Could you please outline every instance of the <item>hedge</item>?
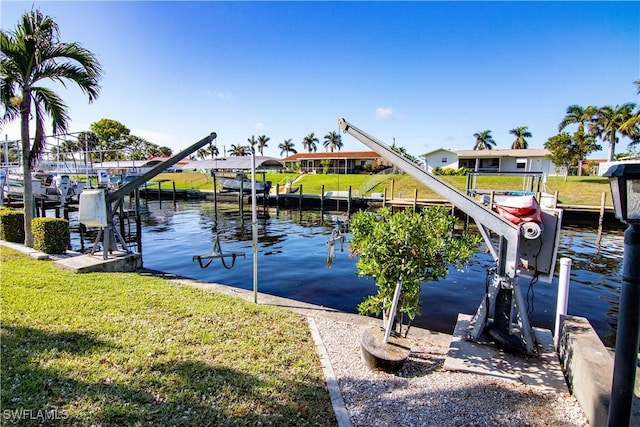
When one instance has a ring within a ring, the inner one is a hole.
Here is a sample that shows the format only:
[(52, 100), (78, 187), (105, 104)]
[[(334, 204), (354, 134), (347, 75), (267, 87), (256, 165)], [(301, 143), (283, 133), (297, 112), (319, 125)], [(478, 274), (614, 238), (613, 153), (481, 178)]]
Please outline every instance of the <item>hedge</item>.
[(66, 252), (70, 244), (69, 224), (67, 220), (59, 218), (50, 218), (45, 217), (41, 218), (34, 218), (32, 222), (32, 228), (34, 239), (34, 249), (49, 254), (61, 254)]
[(24, 212), (13, 209), (4, 207), (0, 207), (0, 239), (10, 242), (23, 244), (25, 239), (24, 228)]

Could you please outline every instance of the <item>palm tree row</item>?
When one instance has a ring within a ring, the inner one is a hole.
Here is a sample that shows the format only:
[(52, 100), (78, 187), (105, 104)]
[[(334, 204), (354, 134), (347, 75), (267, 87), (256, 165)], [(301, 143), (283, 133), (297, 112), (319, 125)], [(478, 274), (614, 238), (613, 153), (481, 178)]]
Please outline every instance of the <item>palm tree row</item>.
[[(510, 130), (509, 133), (515, 135), (516, 138), (512, 144), (510, 149), (528, 149), (528, 143), (526, 139), (532, 137), (532, 133), (528, 131), (528, 127), (524, 126), (520, 126)], [(490, 150), (496, 146), (496, 143), (491, 134), (491, 130), (485, 130), (480, 132), (474, 133), (476, 141), (473, 150)]]
[[(631, 139), (631, 146), (637, 145), (640, 141), (640, 108), (636, 108), (636, 103), (629, 102), (624, 104), (613, 107), (609, 106), (598, 107), (592, 106), (583, 107), (578, 105), (572, 105), (567, 108), (566, 115), (560, 123), (558, 129), (560, 132), (570, 125), (577, 124), (577, 131), (596, 138), (600, 138), (604, 142), (608, 143), (608, 155), (607, 160), (611, 161), (615, 159), (615, 148), (621, 137), (626, 137)], [(633, 82), (637, 87), (637, 91), (640, 95), (640, 79)]]
[[(263, 151), (270, 139), (265, 135), (261, 135), (256, 138), (254, 134), (247, 139), (248, 145), (232, 144), (229, 152), (231, 156), (241, 156), (250, 155), (253, 150), (254, 153), (256, 149), (263, 156)], [(324, 136), (323, 146), (332, 152), (337, 149), (339, 152), (343, 145), (341, 136), (338, 132), (332, 131)], [(313, 132), (304, 137), (301, 143), (304, 148), (310, 152), (316, 152), (320, 142)], [(280, 152), (280, 156), (284, 155), (287, 157), (291, 154), (296, 154), (295, 144), (292, 141), (292, 139), (287, 139), (278, 145)]]

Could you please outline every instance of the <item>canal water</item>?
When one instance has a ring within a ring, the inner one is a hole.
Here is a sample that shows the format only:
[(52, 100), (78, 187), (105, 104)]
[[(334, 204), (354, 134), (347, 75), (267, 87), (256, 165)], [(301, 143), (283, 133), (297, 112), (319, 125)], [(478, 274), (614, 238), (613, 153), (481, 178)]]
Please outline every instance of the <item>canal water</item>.
[[(355, 259), (349, 255), (347, 233), (343, 253), (338, 242), (335, 247), (335, 259), (327, 266), (328, 248), (326, 244), (337, 220), (347, 220), (344, 212), (327, 213), (270, 208), (260, 211), (258, 221), (258, 291), (350, 312), (357, 312), (357, 305), (368, 295), (376, 292), (374, 279), (356, 276)], [(147, 214), (143, 216), (142, 246), (144, 267), (201, 280), (247, 289), (253, 288), (252, 236), (250, 211), (240, 215), (237, 204), (218, 204), (217, 222), (213, 203), (206, 201), (188, 201), (173, 203), (149, 201)], [(573, 260), (568, 307), (568, 314), (586, 317), (606, 345), (613, 345), (617, 320), (623, 247), (623, 232), (618, 228), (604, 231), (598, 244), (595, 224), (593, 228), (562, 228), (558, 257), (568, 257)], [(474, 314), (484, 295), (488, 269), (494, 265), (491, 254), (480, 250), (462, 272), (452, 268), (446, 279), (424, 284), (421, 292), (422, 312), (413, 325), (452, 334), (458, 313)], [(533, 325), (553, 330), (557, 295), (557, 275), (552, 283), (521, 281)], [(246, 257), (238, 257), (233, 268), (226, 269), (219, 260), (213, 260), (207, 268), (201, 268), (194, 255), (211, 255), (216, 237), (224, 253), (244, 253)]]

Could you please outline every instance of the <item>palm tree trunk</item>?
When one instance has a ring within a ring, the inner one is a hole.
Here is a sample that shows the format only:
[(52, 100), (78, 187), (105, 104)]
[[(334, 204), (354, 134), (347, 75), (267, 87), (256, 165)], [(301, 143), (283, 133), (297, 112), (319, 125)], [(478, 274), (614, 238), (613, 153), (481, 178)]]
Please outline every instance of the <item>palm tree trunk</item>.
[(609, 144), (608, 157), (608, 161), (610, 162), (614, 160), (615, 154), (615, 136), (616, 138), (615, 132), (612, 131)]
[(33, 237), (31, 225), (33, 217), (33, 194), (30, 163), (30, 149), (29, 126), (30, 104), (30, 98), (29, 94), (23, 92), (23, 101), (21, 107), (21, 125), (22, 155), (23, 189), (24, 226), (25, 238), (24, 245), (28, 247), (33, 247)]

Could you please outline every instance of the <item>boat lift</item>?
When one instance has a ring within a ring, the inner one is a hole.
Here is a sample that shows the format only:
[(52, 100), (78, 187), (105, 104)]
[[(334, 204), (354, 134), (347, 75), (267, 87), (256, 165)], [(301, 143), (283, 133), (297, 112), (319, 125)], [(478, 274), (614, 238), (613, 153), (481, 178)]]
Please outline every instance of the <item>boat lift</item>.
[(112, 221), (123, 201), (124, 197), (135, 191), (143, 184), (177, 163), (202, 147), (212, 142), (217, 137), (216, 132), (212, 133), (166, 160), (158, 164), (150, 170), (112, 191), (107, 188), (84, 190), (80, 195), (79, 221), (87, 226), (98, 226), (100, 229), (91, 253), (93, 255), (97, 243), (102, 240), (103, 259), (108, 259), (108, 253), (117, 248), (117, 242), (121, 243), (125, 252), (130, 252), (120, 232)]
[[(528, 355), (538, 355), (538, 345), (530, 323), (519, 279), (526, 276), (534, 283), (539, 280), (546, 282), (552, 282), (558, 248), (562, 211), (558, 209), (542, 209), (542, 229), (540, 233), (532, 235), (527, 227), (528, 222), (516, 225), (453, 187), (430, 174), (414, 162), (380, 141), (349, 123), (343, 118), (339, 118), (337, 123), (342, 131), (349, 134), (392, 163), (447, 200), (474, 220), (496, 264), (491, 282), (488, 286), (483, 299), (471, 321), (467, 336), (470, 341), (481, 342), (483, 333), (489, 333), (498, 346), (514, 351), (524, 350)], [(492, 307), (494, 312), (493, 325), (489, 328), (490, 314)], [(495, 234), (497, 238), (492, 238), (491, 233)], [(517, 348), (512, 344), (517, 343)]]

